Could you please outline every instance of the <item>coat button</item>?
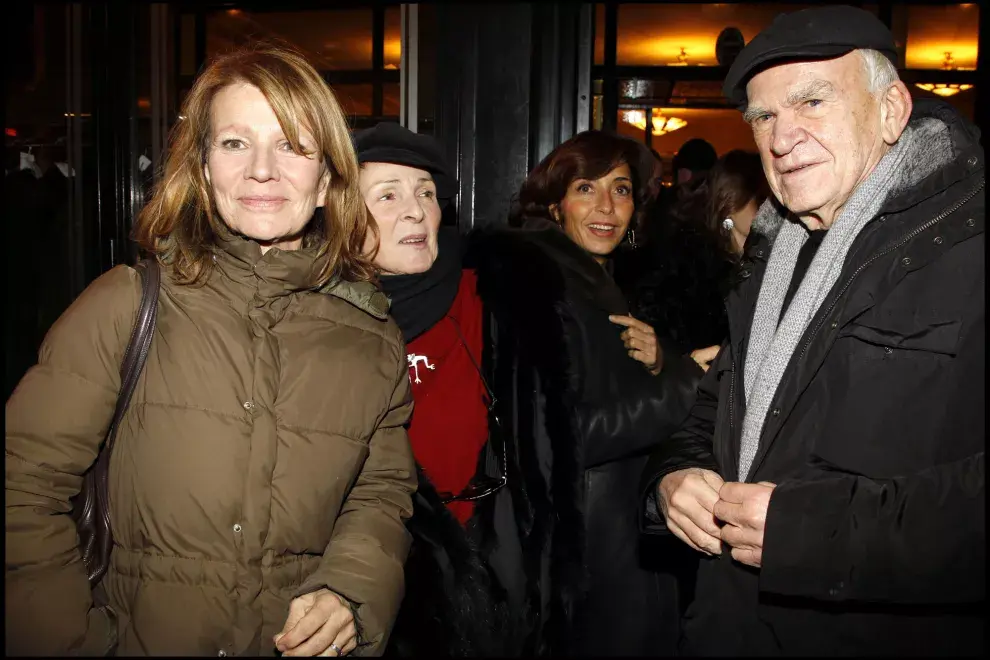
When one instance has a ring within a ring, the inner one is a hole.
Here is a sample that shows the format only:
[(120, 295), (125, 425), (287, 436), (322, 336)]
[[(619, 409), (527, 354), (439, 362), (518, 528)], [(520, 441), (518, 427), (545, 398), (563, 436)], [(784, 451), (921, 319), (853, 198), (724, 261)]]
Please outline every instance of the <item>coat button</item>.
[(838, 326), (838, 322), (837, 321), (833, 321), (831, 324), (831, 328), (835, 330)]
[(975, 156), (969, 158), (967, 162), (970, 167), (975, 166), (978, 162), (978, 158)]
[(975, 223), (974, 219), (972, 218), (968, 218), (965, 223), (967, 227), (973, 227)]
[(244, 409), (248, 411), (252, 411), (255, 407), (255, 404), (251, 401), (247, 401), (242, 404)]
[(778, 408), (774, 408), (771, 413), (773, 417), (778, 417), (780, 414), (781, 410)]
[(756, 254), (757, 254), (758, 257), (763, 257), (764, 253), (765, 252), (761, 249), (762, 250), (758, 250)]
[(884, 347), (884, 352), (886, 355), (890, 355), (893, 353), (893, 349), (891, 347), (887, 346)]
[(218, 657), (226, 657), (227, 655), (226, 651), (222, 649), (218, 651)]
[(933, 242), (937, 245), (941, 245), (943, 242), (943, 238), (939, 236), (937, 238), (936, 236)]
[(233, 530), (235, 533), (239, 533), (242, 531), (242, 527), (239, 523), (235, 523), (233, 526)]
[(905, 266), (909, 266), (912, 262), (911, 258), (910, 257), (906, 257), (901, 260), (902, 265)]

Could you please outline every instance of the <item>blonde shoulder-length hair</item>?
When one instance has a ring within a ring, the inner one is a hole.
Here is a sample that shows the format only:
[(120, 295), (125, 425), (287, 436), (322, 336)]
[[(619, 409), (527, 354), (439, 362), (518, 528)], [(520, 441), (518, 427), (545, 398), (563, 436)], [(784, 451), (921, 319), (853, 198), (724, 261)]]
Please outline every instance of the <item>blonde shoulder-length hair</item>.
[(246, 83), (256, 87), (264, 94), (292, 147), (298, 152), (313, 156), (300, 145), (298, 127), (305, 126), (315, 139), (315, 155), (330, 174), (324, 209), (316, 211), (303, 236), (303, 248), (317, 248), (317, 267), (311, 285), (319, 288), (336, 276), (353, 281), (374, 280), (374, 267), (362, 251), (368, 226), (367, 210), (359, 189), (359, 169), (347, 122), (334, 93), (316, 70), (298, 53), (283, 46), (258, 45), (219, 56), (199, 75), (183, 103), (180, 118), (172, 130), (163, 170), (149, 202), (140, 212), (132, 232), (134, 240), (169, 269), (174, 280), (182, 284), (203, 283), (213, 270), (212, 256), (220, 239), (231, 234), (219, 215), (204, 170), (212, 140), (211, 109), (216, 93), (231, 85)]

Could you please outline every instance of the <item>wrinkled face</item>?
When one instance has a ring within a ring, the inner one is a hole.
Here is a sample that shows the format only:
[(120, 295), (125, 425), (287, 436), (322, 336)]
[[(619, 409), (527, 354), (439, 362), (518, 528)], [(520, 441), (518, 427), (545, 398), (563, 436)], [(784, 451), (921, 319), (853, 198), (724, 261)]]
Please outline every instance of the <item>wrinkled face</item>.
[(631, 172), (628, 165), (623, 164), (596, 180), (578, 179), (572, 181), (563, 200), (558, 205), (551, 208), (556, 220), (561, 223), (566, 234), (577, 244), (586, 250), (601, 263), (613, 252), (625, 236), (635, 209)]
[[(264, 253), (273, 246), (293, 251), (301, 246), (302, 235), (316, 208), (323, 206), (330, 175), (315, 155), (307, 156), (294, 152), (267, 100), (257, 87), (243, 83), (228, 86), (216, 94), (212, 103), (212, 138), (205, 169), (220, 216), (232, 231), (259, 242)], [(301, 147), (309, 151), (317, 149), (313, 137), (305, 127), (299, 127)]]
[[(426, 272), (438, 257), (438, 234), (441, 218), (441, 211), (436, 196), (436, 186), (429, 172), (412, 167), (389, 163), (364, 163), (360, 173), (360, 188), (366, 204), (379, 228), (379, 243), (375, 264), (385, 274), (410, 274)], [(365, 249), (369, 253), (374, 247), (375, 236), (369, 231)]]
[(751, 126), (771, 189), (779, 201), (813, 229), (829, 226), (857, 186), (867, 177), (888, 148), (882, 134), (881, 99), (869, 93), (867, 77), (860, 54), (854, 51), (835, 59), (781, 64), (758, 73), (747, 85), (748, 106), (743, 116)]

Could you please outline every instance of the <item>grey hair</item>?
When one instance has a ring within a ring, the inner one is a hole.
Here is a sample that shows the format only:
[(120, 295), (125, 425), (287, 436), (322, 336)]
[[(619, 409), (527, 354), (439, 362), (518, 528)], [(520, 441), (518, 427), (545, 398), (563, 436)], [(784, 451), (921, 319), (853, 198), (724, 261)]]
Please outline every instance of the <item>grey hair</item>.
[(857, 49), (862, 58), (869, 92), (874, 95), (883, 94), (893, 82), (900, 80), (896, 67), (882, 52), (872, 49)]

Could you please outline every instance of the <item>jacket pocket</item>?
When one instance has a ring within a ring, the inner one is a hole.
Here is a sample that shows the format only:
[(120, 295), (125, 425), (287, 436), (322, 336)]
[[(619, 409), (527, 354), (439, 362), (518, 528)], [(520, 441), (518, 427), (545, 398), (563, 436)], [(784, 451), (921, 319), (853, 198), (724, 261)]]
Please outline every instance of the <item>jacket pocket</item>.
[(955, 356), (961, 328), (961, 320), (939, 320), (927, 319), (912, 316), (907, 318), (887, 317), (872, 318), (851, 323), (843, 331), (842, 336), (854, 337), (867, 345), (858, 349), (863, 357), (889, 357), (893, 351), (920, 351), (949, 356)]
[(111, 656), (115, 653), (118, 641), (117, 616), (109, 604), (91, 608), (88, 615), (88, 624), (86, 636), (82, 644), (73, 655), (88, 657)]

